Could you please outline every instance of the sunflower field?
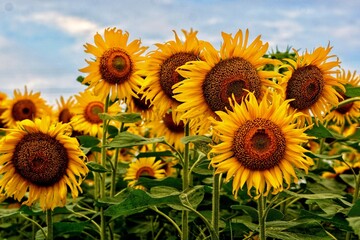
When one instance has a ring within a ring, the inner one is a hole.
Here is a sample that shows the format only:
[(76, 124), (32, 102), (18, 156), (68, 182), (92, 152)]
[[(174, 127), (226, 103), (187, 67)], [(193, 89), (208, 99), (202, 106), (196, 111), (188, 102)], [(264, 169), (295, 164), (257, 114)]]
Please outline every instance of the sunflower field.
[(131, 40), (128, 32), (117, 28), (106, 28), (103, 32), (94, 34), (94, 43), (84, 43), (84, 50), (89, 56), (73, 82), (84, 87), (82, 91), (66, 99), (61, 95), (56, 101), (56, 106), (49, 105), (39, 92), (27, 88), (15, 89), (12, 97), (0, 92), (0, 239), (95, 239), (210, 240), (265, 239), (303, 240), (360, 239), (360, 124), (360, 74), (343, 68), (339, 57), (331, 53), (333, 47), (329, 45), (302, 51), (291, 48), (284, 50), (269, 51), (269, 44), (258, 37), (249, 40), (249, 30), (239, 30), (235, 33), (221, 33), (222, 45), (216, 46), (199, 38), (194, 30), (173, 31), (173, 39), (160, 43), (155, 43), (152, 50), (142, 44), (140, 39)]

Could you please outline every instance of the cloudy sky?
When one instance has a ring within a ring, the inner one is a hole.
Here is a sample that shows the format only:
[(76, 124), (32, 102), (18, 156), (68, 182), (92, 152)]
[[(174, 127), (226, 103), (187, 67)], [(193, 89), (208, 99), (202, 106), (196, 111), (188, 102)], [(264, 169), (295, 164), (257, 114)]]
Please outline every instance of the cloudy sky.
[(65, 0), (0, 0), (0, 91), (5, 92), (11, 97), (14, 89), (23, 90), (25, 85), (31, 90), (38, 91), (52, 104), (61, 95), (66, 97), (81, 91), (85, 88), (75, 80), (81, 73), (77, 70), (86, 66), (85, 60), (92, 56), (83, 52), (85, 42), (93, 43), (93, 35), (97, 32), (102, 33), (105, 27), (116, 27), (130, 32), (130, 40), (141, 38), (143, 45), (153, 48), (155, 43), (161, 43), (174, 38), (171, 30), (192, 29), (199, 31), (198, 37), (211, 42), (218, 48), (221, 41), (221, 32), (236, 33), (238, 29), (250, 29), (250, 40), (261, 34), (263, 42), (269, 42), (269, 52), (273, 49), (285, 50), (287, 46), (302, 50), (312, 50), (319, 46), (325, 46), (329, 43), (333, 46), (332, 53), (340, 58), (343, 68), (360, 71), (360, 0), (251, 0), (123, 0), (119, 1)]

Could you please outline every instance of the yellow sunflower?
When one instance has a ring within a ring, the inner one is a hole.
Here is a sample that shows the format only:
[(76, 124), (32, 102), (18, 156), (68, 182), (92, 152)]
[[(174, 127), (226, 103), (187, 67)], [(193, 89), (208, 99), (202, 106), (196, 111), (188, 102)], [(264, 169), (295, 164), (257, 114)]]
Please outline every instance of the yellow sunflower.
[[(180, 120), (178, 123), (175, 122), (172, 114), (168, 112), (168, 113), (164, 114), (162, 118), (160, 120), (154, 121), (153, 121), (147, 125), (151, 130), (153, 136), (158, 137), (159, 137), (163, 136), (168, 143), (176, 148), (177, 150), (182, 151), (184, 150), (184, 145), (185, 144), (181, 143), (181, 138), (183, 138), (185, 129), (184, 122)], [(191, 135), (193, 135), (193, 133), (191, 130)]]
[(132, 97), (128, 104), (128, 108), (127, 112), (130, 113), (139, 113), (141, 116), (143, 121), (149, 122), (150, 121), (157, 119), (157, 115), (156, 113), (155, 106), (151, 104), (150, 100), (148, 99), (140, 93), (138, 93), (136, 97), (132, 95)]
[(85, 156), (79, 147), (77, 139), (69, 137), (69, 125), (60, 123), (51, 124), (50, 116), (42, 119), (36, 119), (33, 121), (27, 119), (17, 123), (17, 127), (13, 129), (8, 129), (7, 135), (1, 140), (0, 149), (0, 173), (2, 177), (0, 180), (0, 192), (19, 201), (26, 195), (28, 199), (22, 204), (31, 205), (39, 200), (40, 206), (43, 210), (52, 209), (56, 207), (62, 207), (66, 204), (66, 200), (69, 186), (73, 198), (76, 198), (82, 190), (80, 186), (83, 179), (87, 174), (88, 170), (84, 162)]
[[(7, 94), (2, 92), (0, 92), (0, 117), (2, 114), (6, 109), (5, 105), (5, 101), (7, 98)], [(0, 119), (0, 128), (6, 127), (5, 126), (2, 119)]]
[(249, 31), (247, 29), (245, 35), (240, 29), (233, 38), (232, 34), (222, 33), (223, 41), (220, 51), (216, 50), (210, 43), (204, 43), (204, 61), (191, 61), (177, 69), (178, 73), (186, 79), (174, 85), (173, 89), (174, 97), (176, 100), (182, 103), (176, 110), (180, 112), (184, 112), (181, 119), (189, 119), (194, 122), (198, 121), (201, 129), (206, 131), (210, 126), (209, 116), (216, 117), (215, 111), (223, 111), (230, 106), (229, 99), (233, 93), (237, 102), (240, 102), (243, 97), (247, 94), (247, 90), (254, 92), (256, 97), (260, 99), (268, 87), (281, 90), (277, 84), (269, 79), (281, 76), (280, 74), (274, 71), (263, 71), (262, 68), (267, 64), (281, 64), (278, 60), (263, 58), (268, 48), (268, 43), (263, 44), (259, 36), (248, 46)]
[(87, 67), (80, 69), (81, 72), (89, 74), (84, 79), (82, 83), (84, 84), (88, 83), (90, 84), (88, 88), (93, 89), (95, 95), (99, 95), (104, 99), (109, 93), (112, 101), (113, 101), (117, 98), (127, 101), (127, 98), (135, 94), (139, 89), (138, 87), (142, 81), (139, 71), (142, 67), (144, 59), (142, 55), (148, 47), (143, 47), (140, 40), (134, 40), (128, 44), (129, 33), (115, 28), (108, 28), (104, 30), (104, 39), (98, 32), (94, 37), (95, 46), (89, 43), (85, 44), (85, 52), (95, 55), (95, 61), (85, 61), (89, 64)]
[[(351, 124), (355, 122), (359, 122), (360, 116), (360, 103), (359, 101), (355, 101), (344, 105), (340, 107), (338, 107), (332, 111), (326, 116), (326, 120), (334, 122), (335, 124), (340, 126), (344, 126), (345, 123)], [(355, 70), (352, 74), (351, 71), (346, 72), (343, 68), (341, 72), (340, 72), (338, 77), (343, 84), (345, 85), (349, 85), (353, 87), (359, 87), (360, 85), (360, 76), (356, 74)], [(345, 93), (340, 91), (340, 95), (342, 96), (344, 101), (345, 100), (350, 98), (346, 96), (346, 91)]]
[(146, 98), (146, 100), (150, 100), (152, 104), (156, 106), (160, 116), (164, 115), (170, 110), (173, 115), (173, 119), (177, 122), (181, 119), (177, 118), (179, 114), (175, 111), (176, 107), (180, 104), (177, 100), (173, 98), (173, 93), (172, 89), (173, 85), (183, 80), (183, 78), (177, 73), (176, 69), (182, 65), (189, 61), (196, 61), (202, 59), (202, 41), (198, 40), (197, 35), (197, 31), (192, 30), (188, 32), (184, 30), (182, 30), (186, 40), (182, 41), (174, 30), (175, 40), (168, 41), (162, 44), (156, 44), (157, 50), (150, 52), (147, 56), (144, 72), (145, 77), (146, 76), (141, 92)]
[(33, 93), (33, 91), (28, 92), (26, 85), (25, 90), (23, 94), (19, 89), (14, 90), (14, 95), (13, 99), (6, 99), (3, 106), (6, 108), (0, 117), (5, 126), (9, 128), (12, 128), (16, 126), (16, 122), (28, 119), (32, 120), (36, 118), (40, 118), (44, 116), (51, 115), (52, 111), (51, 107), (47, 105), (45, 100), (40, 96), (40, 92)]
[(338, 87), (341, 91), (345, 92), (345, 88), (341, 83), (341, 79), (338, 79), (335, 74), (339, 73), (338, 68), (340, 63), (338, 58), (334, 55), (329, 55), (332, 48), (328, 44), (327, 48), (321, 47), (316, 48), (312, 53), (307, 51), (303, 55), (299, 55), (298, 51), (294, 50), (296, 54), (296, 60), (290, 59), (284, 59), (290, 64), (283, 65), (289, 70), (284, 72), (285, 76), (281, 84), (286, 92), (286, 99), (293, 99), (295, 100), (290, 102), (290, 110), (296, 110), (305, 114), (298, 121), (300, 125), (305, 124), (305, 122), (312, 123), (312, 116), (323, 122), (323, 116), (328, 113), (331, 107), (338, 105), (339, 101), (342, 97), (335, 89), (334, 87)]
[(296, 128), (297, 124), (292, 123), (301, 113), (294, 113), (288, 114), (289, 101), (282, 101), (282, 96), (274, 94), (270, 104), (266, 95), (259, 104), (255, 94), (249, 93), (239, 105), (236, 101), (230, 103), (232, 110), (220, 111), (216, 112), (220, 118), (220, 120), (211, 119), (214, 126), (214, 132), (221, 141), (218, 145), (213, 145), (209, 155), (212, 157), (211, 163), (216, 169), (216, 173), (227, 173), (225, 181), (229, 181), (233, 177), (233, 194), (236, 199), (238, 190), (242, 188), (246, 182), (249, 195), (254, 195), (250, 192), (254, 189), (256, 198), (262, 194), (267, 195), (272, 188), (272, 193), (275, 194), (283, 190), (284, 180), (289, 187), (292, 179), (297, 183), (298, 179), (294, 171), (294, 167), (308, 171), (309, 166), (313, 164), (313, 160), (305, 155), (306, 150), (301, 145), (307, 142), (310, 138), (304, 132), (307, 128)]
[[(71, 124), (73, 126), (74, 130), (92, 136), (96, 136), (101, 137), (103, 129), (102, 128), (103, 120), (99, 118), (99, 113), (104, 113), (104, 104), (100, 96), (95, 96), (91, 91), (85, 90), (84, 92), (80, 92), (79, 94), (75, 96), (77, 103), (73, 106), (73, 111), (75, 115), (72, 117)], [(120, 105), (116, 102), (109, 106), (107, 114), (114, 115), (121, 111)], [(110, 124), (116, 124), (111, 122)]]
[(55, 112), (56, 121), (64, 123), (69, 123), (74, 114), (73, 112), (73, 108), (75, 105), (75, 99), (71, 96), (65, 101), (63, 96), (60, 96), (60, 100), (56, 99), (57, 109), (56, 114)]
[(137, 181), (140, 177), (148, 177), (156, 179), (160, 179), (165, 177), (166, 173), (164, 169), (162, 169), (163, 163), (159, 160), (155, 160), (154, 156), (149, 158), (140, 158), (130, 164), (126, 172), (124, 179), (125, 181), (129, 181), (128, 185), (129, 187), (133, 187), (136, 185)]

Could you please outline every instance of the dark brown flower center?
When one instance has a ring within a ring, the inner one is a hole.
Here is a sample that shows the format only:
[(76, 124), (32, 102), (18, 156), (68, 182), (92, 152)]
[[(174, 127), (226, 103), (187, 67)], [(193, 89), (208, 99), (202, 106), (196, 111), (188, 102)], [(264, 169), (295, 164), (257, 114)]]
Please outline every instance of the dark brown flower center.
[(90, 102), (86, 107), (84, 112), (84, 116), (87, 121), (96, 124), (98, 124), (102, 122), (102, 120), (99, 116), (99, 113), (103, 113), (104, 111), (104, 104), (101, 102), (96, 101), (94, 102)]
[(137, 170), (136, 175), (136, 179), (140, 179), (138, 178), (142, 177), (155, 178), (155, 174), (154, 170), (150, 167), (146, 166), (145, 166), (141, 167), (141, 168)]
[(138, 94), (138, 98), (134, 97), (133, 96), (133, 101), (136, 107), (141, 110), (145, 111), (151, 108), (151, 104), (150, 100), (145, 98), (142, 94)]
[(237, 102), (240, 103), (242, 98), (248, 93), (245, 89), (254, 92), (256, 98), (259, 98), (261, 94), (261, 80), (254, 66), (249, 62), (239, 57), (232, 58), (223, 60), (216, 64), (207, 74), (202, 87), (205, 100), (213, 112), (221, 110), (224, 111), (226, 107), (230, 109), (229, 99), (233, 93)]
[(51, 186), (60, 180), (64, 175), (68, 166), (68, 156), (66, 148), (56, 139), (44, 133), (31, 133), (24, 136), (16, 146), (12, 160), (16, 172), (24, 178), (34, 184), (41, 186)]
[[(183, 80), (184, 78), (175, 70), (179, 67), (185, 64), (190, 61), (193, 61), (198, 60), (198, 56), (192, 53), (182, 52), (173, 55), (168, 58), (162, 63), (159, 76), (160, 82), (161, 87), (164, 92), (169, 98), (173, 98), (172, 86), (177, 83)], [(175, 98), (174, 101), (176, 101)]]
[[(344, 105), (342, 105), (342, 106), (335, 109), (335, 111), (339, 112), (341, 114), (345, 114), (351, 110), (353, 106), (353, 104), (355, 103), (352, 102), (348, 103)], [(340, 94), (343, 98), (344, 99), (339, 99), (339, 101), (348, 99), (348, 98), (345, 94), (344, 95), (341, 91)]]
[(234, 156), (243, 166), (251, 170), (258, 170), (260, 171), (270, 169), (279, 164), (279, 163), (283, 158), (286, 148), (286, 141), (280, 128), (274, 123), (267, 119), (257, 118), (255, 119), (246, 121), (237, 131), (234, 136), (233, 145)]
[[(3, 123), (3, 119), (0, 119), (0, 128), (4, 128), (5, 126), (4, 121)], [(6, 109), (7, 108), (0, 108), (0, 117), (2, 114)]]
[(294, 101), (290, 102), (290, 106), (297, 109), (301, 110), (306, 109), (312, 106), (320, 97), (322, 93), (324, 85), (324, 81), (322, 73), (318, 67), (311, 65), (299, 68), (294, 71), (291, 78), (289, 79), (288, 84), (286, 91), (286, 99), (295, 99)]
[(66, 109), (61, 110), (58, 117), (58, 121), (61, 122), (65, 123), (69, 123), (73, 115), (71, 114), (69, 109), (68, 108), (64, 108)]
[(183, 121), (180, 121), (179, 124), (177, 124), (173, 121), (172, 114), (173, 113), (167, 113), (162, 117), (163, 122), (165, 125), (171, 132), (176, 133), (183, 133), (184, 131), (184, 125)]
[(12, 108), (12, 115), (13, 119), (17, 121), (21, 121), (27, 119), (32, 119), (35, 117), (36, 113), (36, 107), (32, 100), (26, 99), (22, 99), (24, 100), (20, 100), (15, 103)]
[(133, 69), (131, 57), (123, 50), (120, 48), (113, 48), (106, 50), (103, 54), (100, 59), (100, 72), (103, 79), (110, 84), (118, 84), (122, 83), (126, 81), (130, 78)]

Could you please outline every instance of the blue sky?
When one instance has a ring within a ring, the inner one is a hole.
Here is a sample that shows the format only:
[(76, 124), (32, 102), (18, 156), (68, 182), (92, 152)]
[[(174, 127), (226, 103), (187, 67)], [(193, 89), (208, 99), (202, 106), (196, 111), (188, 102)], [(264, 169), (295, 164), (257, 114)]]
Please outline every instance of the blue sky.
[(155, 43), (164, 42), (173, 38), (172, 30), (193, 29), (198, 31), (198, 37), (211, 42), (218, 48), (221, 41), (221, 32), (234, 33), (239, 29), (250, 29), (250, 41), (260, 34), (263, 41), (270, 43), (269, 51), (277, 47), (281, 50), (285, 50), (287, 46), (302, 50), (325, 46), (329, 43), (333, 48), (332, 53), (340, 58), (343, 68), (360, 72), (360, 5), (360, 0), (281, 0), (265, 1), (253, 0), (249, 1), (229, 0), (126, 0), (117, 1), (105, 0), (100, 1), (70, 0), (55, 1), (47, 0), (0, 0), (0, 91), (7, 92), (10, 98), (14, 89), (23, 89), (26, 84), (30, 90), (40, 91), (42, 96), (52, 105), (61, 94), (66, 97), (80, 92), (85, 88), (75, 80), (81, 73), (77, 70), (86, 66), (85, 60), (92, 56), (83, 52), (85, 42), (93, 43), (93, 35), (97, 32), (102, 33), (105, 27), (116, 27), (130, 32), (130, 40), (141, 38), (143, 45), (153, 48)]

